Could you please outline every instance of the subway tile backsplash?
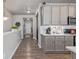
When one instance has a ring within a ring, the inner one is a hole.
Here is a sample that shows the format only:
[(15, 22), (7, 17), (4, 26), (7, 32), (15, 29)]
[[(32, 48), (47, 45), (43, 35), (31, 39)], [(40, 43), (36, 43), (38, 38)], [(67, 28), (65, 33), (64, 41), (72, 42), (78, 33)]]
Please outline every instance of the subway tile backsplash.
[(40, 26), (40, 33), (45, 33), (46, 35), (46, 31), (49, 27), (51, 29), (50, 32), (51, 30), (50, 34), (64, 34), (64, 29), (76, 29), (76, 27), (74, 26)]
[(51, 26), (51, 34), (63, 34), (63, 27), (61, 26)]

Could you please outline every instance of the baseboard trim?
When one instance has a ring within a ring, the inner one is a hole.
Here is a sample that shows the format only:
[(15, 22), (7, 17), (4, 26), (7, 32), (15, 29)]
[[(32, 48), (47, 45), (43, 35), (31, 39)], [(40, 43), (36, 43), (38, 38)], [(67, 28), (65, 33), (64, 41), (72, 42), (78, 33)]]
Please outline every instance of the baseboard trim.
[(14, 50), (9, 59), (12, 59), (13, 56), (20, 44), (22, 40), (20, 40), (18, 44), (16, 46)]
[(52, 54), (70, 54), (70, 51), (43, 51), (44, 53), (49, 54), (49, 53)]

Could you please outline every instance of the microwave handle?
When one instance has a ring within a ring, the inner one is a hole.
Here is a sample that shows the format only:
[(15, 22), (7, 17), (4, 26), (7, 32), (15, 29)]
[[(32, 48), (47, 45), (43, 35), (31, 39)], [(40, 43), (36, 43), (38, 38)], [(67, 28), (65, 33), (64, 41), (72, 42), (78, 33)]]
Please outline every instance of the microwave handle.
[(69, 15), (67, 18), (67, 25), (69, 25)]

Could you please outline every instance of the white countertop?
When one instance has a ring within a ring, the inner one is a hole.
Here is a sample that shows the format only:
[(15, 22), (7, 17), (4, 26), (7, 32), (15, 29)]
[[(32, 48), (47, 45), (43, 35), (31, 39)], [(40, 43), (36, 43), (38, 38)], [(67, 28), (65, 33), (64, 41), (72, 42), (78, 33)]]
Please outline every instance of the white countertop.
[(42, 33), (41, 35), (46, 36), (76, 36), (76, 34), (46, 34)]
[(76, 53), (76, 46), (66, 46), (66, 50), (67, 49), (72, 52), (75, 53)]

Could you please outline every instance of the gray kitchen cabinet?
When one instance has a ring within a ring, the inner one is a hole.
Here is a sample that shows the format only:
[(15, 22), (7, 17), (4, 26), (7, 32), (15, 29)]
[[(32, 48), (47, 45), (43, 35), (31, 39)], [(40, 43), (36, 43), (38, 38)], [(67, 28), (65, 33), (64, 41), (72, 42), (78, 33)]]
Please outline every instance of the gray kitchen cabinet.
[(76, 16), (76, 6), (74, 5), (70, 5), (69, 8), (69, 16)]
[(56, 35), (55, 40), (55, 50), (58, 51), (64, 51), (64, 37), (63, 36), (59, 36), (57, 37)]
[(42, 25), (50, 25), (51, 23), (51, 6), (43, 6), (43, 12), (42, 10), (43, 14), (42, 21)]
[[(73, 46), (73, 36), (65, 36), (65, 46)], [(69, 51), (66, 49), (65, 47), (65, 51)]]
[(45, 37), (44, 40), (44, 50), (47, 51), (54, 51), (54, 37)]
[(44, 40), (45, 42), (45, 37), (43, 36), (41, 36), (41, 47), (43, 51), (45, 47), (44, 44), (45, 46)]
[(60, 13), (61, 11), (60, 16), (60, 24), (63, 25), (67, 25), (67, 21), (68, 13), (68, 6), (61, 6), (60, 9)]
[(52, 18), (52, 25), (59, 25), (60, 23), (59, 24), (60, 20), (60, 7), (58, 6), (52, 6), (52, 16), (51, 14)]
[(76, 53), (71, 52), (72, 58), (72, 59), (76, 59)]
[(57, 4), (53, 5), (55, 4), (51, 5), (44, 5), (42, 8), (42, 20), (41, 18), (42, 25), (67, 25), (67, 20), (68, 16), (76, 16), (76, 7), (74, 3), (70, 4), (64, 4), (60, 5), (62, 4), (56, 5)]
[(43, 51), (69, 51), (64, 47), (69, 46), (73, 46), (73, 36), (42, 36), (42, 40), (41, 43), (43, 44), (41, 44)]

